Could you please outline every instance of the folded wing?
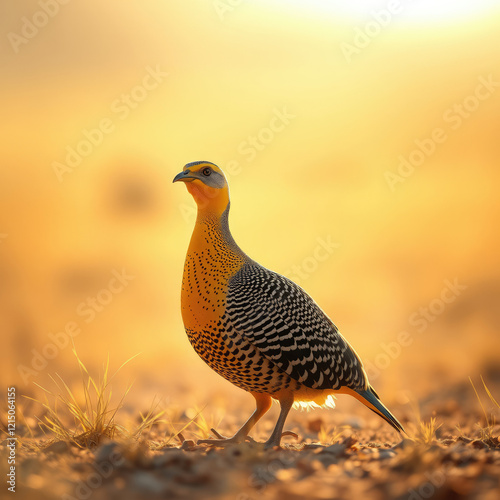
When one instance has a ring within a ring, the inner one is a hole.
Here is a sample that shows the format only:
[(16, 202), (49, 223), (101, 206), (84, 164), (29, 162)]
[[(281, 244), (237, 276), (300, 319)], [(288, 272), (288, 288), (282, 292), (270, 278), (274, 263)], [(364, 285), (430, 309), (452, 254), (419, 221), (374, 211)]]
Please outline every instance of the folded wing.
[(307, 387), (315, 389), (339, 389), (345, 386), (357, 391), (367, 389), (368, 383), (360, 359), (332, 322), (308, 294), (301, 288), (290, 280), (255, 263), (250, 263), (245, 265), (231, 278), (227, 295), (226, 320), (229, 326), (228, 330), (234, 341), (246, 340), (252, 343), (262, 354), (290, 376)]

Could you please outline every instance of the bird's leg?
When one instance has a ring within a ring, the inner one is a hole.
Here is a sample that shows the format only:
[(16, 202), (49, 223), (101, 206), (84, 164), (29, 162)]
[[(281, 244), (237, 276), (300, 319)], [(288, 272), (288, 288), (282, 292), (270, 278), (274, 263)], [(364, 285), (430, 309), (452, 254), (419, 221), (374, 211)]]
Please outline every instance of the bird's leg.
[(280, 446), (281, 439), (286, 418), (294, 402), (293, 394), (289, 394), (279, 400), (281, 409), (279, 417), (275, 427), (269, 439), (265, 444), (265, 449), (269, 449), (275, 446)]
[(271, 398), (269, 395), (257, 393), (252, 393), (252, 394), (256, 400), (256, 408), (254, 412), (243, 426), (237, 431), (235, 435), (229, 438), (225, 438), (213, 429), (212, 428), (212, 433), (216, 435), (218, 439), (210, 439), (198, 440), (197, 444), (209, 444), (217, 446), (223, 446), (228, 444), (239, 443), (244, 441), (250, 431), (260, 419), (269, 409), (272, 403)]

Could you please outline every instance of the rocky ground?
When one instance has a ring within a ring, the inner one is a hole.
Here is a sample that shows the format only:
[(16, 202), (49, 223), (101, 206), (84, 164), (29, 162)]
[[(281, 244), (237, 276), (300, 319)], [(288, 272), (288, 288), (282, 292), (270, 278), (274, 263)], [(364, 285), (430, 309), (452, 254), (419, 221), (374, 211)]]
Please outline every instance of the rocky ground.
[[(214, 498), (239, 500), (262, 499), (401, 499), (415, 500), (432, 498), (497, 500), (500, 496), (500, 427), (489, 417), (490, 428), (486, 428), (485, 415), (468, 381), (430, 394), (420, 402), (421, 420), (415, 420), (403, 406), (393, 408), (407, 429), (409, 436), (402, 439), (385, 423), (360, 406), (335, 410), (336, 427), (329, 426), (331, 412), (292, 412), (287, 427), (298, 436), (284, 436), (282, 449), (265, 450), (257, 443), (249, 442), (220, 449), (196, 444), (196, 439), (209, 436), (211, 423), (200, 414), (187, 411), (163, 420), (133, 439), (117, 432), (115, 437), (102, 439), (97, 445), (82, 448), (34, 430), (31, 436), (26, 426), (20, 425), (16, 461), (16, 497), (20, 499), (53, 500), (62, 499), (127, 500), (165, 498)], [(273, 419), (267, 417), (252, 435), (262, 442), (272, 429)], [(217, 429), (228, 434), (237, 428), (237, 420), (245, 418), (236, 411), (233, 420), (224, 420)], [(487, 415), (498, 410), (487, 397), (483, 402)], [(9, 450), (3, 441), (0, 451), (2, 464), (6, 463)], [(492, 393), (498, 395), (500, 386), (488, 386)]]

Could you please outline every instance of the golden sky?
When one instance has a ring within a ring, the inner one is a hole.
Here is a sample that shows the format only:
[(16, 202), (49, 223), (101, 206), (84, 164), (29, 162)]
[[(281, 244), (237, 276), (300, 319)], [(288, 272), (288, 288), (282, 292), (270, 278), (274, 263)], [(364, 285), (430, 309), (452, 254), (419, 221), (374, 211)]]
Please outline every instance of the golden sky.
[[(144, 365), (163, 352), (195, 359), (184, 336), (178, 307), (183, 260), (192, 228), (194, 204), (183, 188), (170, 182), (186, 162), (205, 159), (216, 163), (228, 172), (232, 196), (231, 227), (240, 246), (262, 264), (297, 279), (297, 268), (310, 267), (300, 281), (341, 328), (363, 357), (376, 356), (382, 340), (394, 339), (415, 311), (441, 295), (445, 280), (457, 279), (469, 288), (431, 324), (447, 335), (457, 327), (452, 320), (457, 311), (479, 320), (485, 340), (498, 330), (498, 319), (489, 305), (499, 293), (498, 180), (500, 93), (500, 9), (493, 1), (338, 1), (316, 0), (200, 1), (29, 1), (11, 2), (0, 18), (1, 93), (0, 246), (0, 317), (15, 363), (29, 361), (29, 349), (42, 349), (49, 335), (79, 316), (77, 306), (106, 286), (113, 272), (124, 269), (135, 278), (84, 330), (76, 342), (82, 352), (100, 350), (127, 357), (141, 350)], [(477, 321), (459, 323), (466, 352), (477, 347)], [(329, 238), (336, 246), (327, 259), (313, 263), (316, 247)]]

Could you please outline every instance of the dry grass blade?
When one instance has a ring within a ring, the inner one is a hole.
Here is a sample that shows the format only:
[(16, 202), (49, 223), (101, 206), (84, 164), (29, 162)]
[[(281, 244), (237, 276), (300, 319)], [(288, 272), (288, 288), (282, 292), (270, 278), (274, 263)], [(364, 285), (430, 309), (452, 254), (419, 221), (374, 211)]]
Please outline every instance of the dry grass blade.
[(482, 411), (485, 417), (486, 423), (488, 427), (490, 426), (489, 422), (489, 418), (487, 413), (484, 407), (481, 399), (479, 395), (471, 378), (470, 376), (469, 379), (477, 399), (480, 405)]
[(500, 404), (496, 401), (488, 387), (486, 385), (482, 376), (481, 375), (481, 380), (483, 384), (485, 390), (488, 396), (494, 405), (495, 405), (499, 408), (500, 408)]
[[(486, 410), (471, 378), (469, 376), (469, 379), (484, 416), (486, 425), (484, 427), (479, 423), (476, 424), (479, 429), (480, 433), (480, 439), (486, 444), (490, 446), (495, 446), (498, 441), (494, 439), (493, 433), (493, 429), (495, 425), (495, 418), (491, 413), (489, 416)], [(500, 406), (493, 396), (491, 392), (488, 388), (481, 375), (481, 380), (486, 393), (491, 401), (494, 405), (500, 408)]]
[(156, 402), (153, 400), (152, 404), (146, 415), (141, 414), (140, 412), (141, 422), (139, 426), (131, 436), (137, 439), (140, 438), (144, 432), (144, 431), (149, 430), (156, 424), (161, 422), (166, 423), (166, 421), (161, 419), (161, 417), (166, 414), (166, 410), (156, 411), (161, 401)]

